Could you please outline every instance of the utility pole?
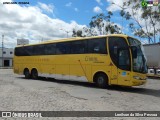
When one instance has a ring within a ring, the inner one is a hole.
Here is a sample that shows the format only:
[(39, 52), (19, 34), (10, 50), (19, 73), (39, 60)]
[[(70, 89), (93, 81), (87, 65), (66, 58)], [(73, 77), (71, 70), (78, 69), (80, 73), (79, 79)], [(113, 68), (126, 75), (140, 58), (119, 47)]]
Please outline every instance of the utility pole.
[(3, 63), (3, 53), (4, 41), (4, 35), (2, 33), (2, 68), (4, 66)]
[(68, 37), (68, 35), (69, 31), (66, 31), (67, 35), (67, 39)]

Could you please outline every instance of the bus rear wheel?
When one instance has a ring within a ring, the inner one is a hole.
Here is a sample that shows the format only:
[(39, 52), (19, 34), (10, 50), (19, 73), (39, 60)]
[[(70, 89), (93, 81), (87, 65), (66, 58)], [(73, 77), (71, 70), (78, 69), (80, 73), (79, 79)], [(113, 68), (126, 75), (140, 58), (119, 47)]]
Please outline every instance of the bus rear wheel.
[(96, 83), (98, 87), (102, 88), (106, 88), (108, 85), (108, 78), (105, 74), (101, 73), (100, 73), (96, 75), (95, 80)]
[(24, 72), (25, 78), (28, 79), (30, 78), (30, 74), (28, 69), (25, 69)]
[(38, 77), (38, 71), (35, 69), (34, 68), (31, 72), (31, 75), (32, 79), (37, 79)]

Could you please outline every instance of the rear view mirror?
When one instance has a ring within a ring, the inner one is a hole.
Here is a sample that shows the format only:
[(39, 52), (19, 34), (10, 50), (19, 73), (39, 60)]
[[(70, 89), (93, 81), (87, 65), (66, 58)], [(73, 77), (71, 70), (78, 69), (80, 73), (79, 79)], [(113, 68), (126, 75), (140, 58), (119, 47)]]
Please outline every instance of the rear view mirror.
[(137, 47), (135, 46), (131, 46), (132, 52), (132, 54), (133, 58), (137, 58)]

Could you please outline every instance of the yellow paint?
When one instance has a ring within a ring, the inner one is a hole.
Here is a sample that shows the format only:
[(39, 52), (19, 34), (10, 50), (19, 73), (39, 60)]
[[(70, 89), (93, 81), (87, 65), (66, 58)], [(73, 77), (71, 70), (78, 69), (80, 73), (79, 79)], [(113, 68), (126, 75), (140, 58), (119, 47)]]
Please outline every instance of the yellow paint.
[[(31, 72), (32, 68), (36, 68), (38, 71), (38, 73), (57, 74), (66, 75), (77, 76), (79, 77), (84, 76), (87, 78), (88, 82), (93, 82), (93, 77), (96, 73), (100, 71), (105, 73), (108, 76), (109, 80), (109, 85), (115, 85), (132, 86), (144, 84), (146, 83), (146, 80), (137, 80), (132, 77), (134, 76), (138, 76), (143, 79), (147, 78), (146, 77), (146, 74), (134, 73), (136, 72), (129, 71), (125, 71), (117, 68), (114, 64), (109, 56), (109, 51), (108, 50), (108, 54), (84, 54), (56, 55), (35, 56), (14, 56), (14, 72), (17, 74), (23, 74), (24, 68), (28, 68)], [(40, 44), (44, 44), (49, 43), (67, 41), (80, 40), (91, 39), (89, 38), (73, 38), (71, 39), (66, 39), (54, 41), (49, 41), (44, 43), (40, 43)], [(110, 35), (113, 36), (118, 36), (123, 37), (127, 39), (127, 35)], [(93, 38), (100, 38), (101, 36), (97, 37), (90, 37)], [(123, 75), (122, 76), (123, 72), (127, 73)], [(108, 44), (106, 41), (107, 45), (107, 49), (108, 49)], [(107, 36), (106, 35), (106, 39), (107, 41)]]

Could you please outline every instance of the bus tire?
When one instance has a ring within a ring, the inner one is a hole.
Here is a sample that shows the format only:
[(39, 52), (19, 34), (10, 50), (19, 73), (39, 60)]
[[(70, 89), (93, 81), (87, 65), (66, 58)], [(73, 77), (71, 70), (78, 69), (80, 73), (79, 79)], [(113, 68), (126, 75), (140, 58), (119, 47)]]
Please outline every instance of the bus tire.
[(38, 79), (38, 71), (36, 69), (32, 69), (31, 74), (32, 79)]
[(30, 74), (29, 69), (25, 68), (27, 69), (24, 69), (24, 74), (26, 79), (29, 79), (30, 78)]
[(95, 81), (98, 87), (102, 88), (106, 88), (108, 85), (108, 79), (107, 75), (103, 73), (100, 73), (95, 76)]

